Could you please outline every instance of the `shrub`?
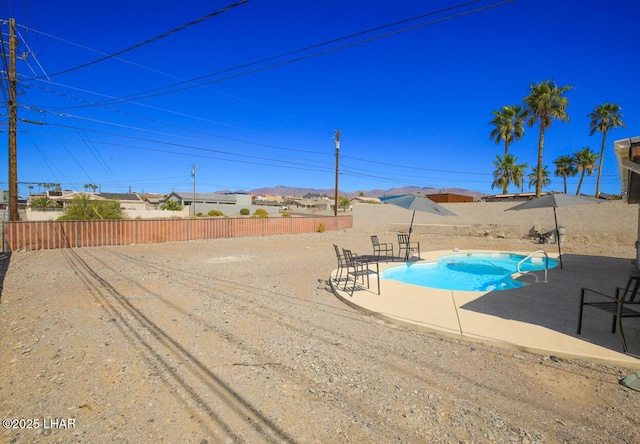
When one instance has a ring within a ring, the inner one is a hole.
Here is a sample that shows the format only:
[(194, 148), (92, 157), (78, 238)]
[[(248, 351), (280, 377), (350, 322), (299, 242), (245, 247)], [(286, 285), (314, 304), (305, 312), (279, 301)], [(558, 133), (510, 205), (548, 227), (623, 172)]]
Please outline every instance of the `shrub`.
[(224, 213), (218, 210), (212, 209), (206, 214), (211, 217), (224, 216)]
[(322, 223), (321, 222), (318, 226), (317, 231), (318, 233), (322, 233), (322, 232), (326, 231), (326, 228), (324, 224)]
[(265, 218), (269, 217), (268, 211), (263, 208), (258, 208), (254, 213), (254, 217), (258, 217)]
[(202, 217), (203, 215), (203, 213), (202, 212), (198, 212), (197, 214), (196, 212), (196, 217)]
[(113, 219), (126, 219), (125, 214), (117, 200), (91, 200), (89, 196), (84, 194), (80, 194), (73, 197), (72, 201), (66, 206), (63, 215), (57, 220), (90, 220)]
[(291, 213), (287, 211), (286, 211), (282, 213), (282, 217), (291, 217)]
[(173, 200), (166, 200), (160, 207), (160, 209), (170, 211), (181, 211), (183, 207), (182, 206), (179, 201)]
[(246, 208), (242, 208), (239, 213), (240, 213), (240, 215), (246, 216), (250, 214), (250, 210)]
[(32, 199), (28, 205), (29, 208), (36, 209), (41, 209), (60, 208), (61, 206), (59, 203), (53, 200), (46, 196), (38, 197)]

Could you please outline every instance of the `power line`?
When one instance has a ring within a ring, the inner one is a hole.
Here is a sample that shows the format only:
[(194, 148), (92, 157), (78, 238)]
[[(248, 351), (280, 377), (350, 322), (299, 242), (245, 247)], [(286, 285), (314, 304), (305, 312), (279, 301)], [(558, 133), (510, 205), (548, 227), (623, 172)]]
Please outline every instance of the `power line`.
[[(133, 136), (119, 135), (121, 137), (134, 140), (179, 148), (183, 148), (210, 153), (222, 154), (228, 156), (237, 157), (255, 160), (246, 162), (250, 164), (264, 165), (264, 161), (273, 162), (283, 164), (305, 166), (301, 170), (318, 171), (323, 171), (326, 169), (316, 169), (308, 168), (307, 164), (299, 162), (255, 156), (205, 148), (196, 146), (143, 138)], [(172, 154), (197, 156), (197, 154), (191, 153), (162, 150), (161, 149), (140, 147), (110, 142), (96, 141), (95, 140), (91, 143), (125, 147), (131, 149), (159, 152)], [(240, 162), (239, 160), (216, 157), (208, 157), (214, 159), (231, 161)], [(77, 127), (59, 124), (48, 124), (67, 128), (78, 129)], [(82, 131), (102, 133), (102, 131), (87, 129), (86, 128)], [(83, 140), (72, 137), (66, 137), (73, 140)], [(38, 133), (30, 132), (28, 134), (34, 134), (43, 135)], [(322, 162), (313, 162), (317, 164)], [(199, 157), (207, 157), (203, 155)]]
[(45, 76), (49, 78), (81, 69), (121, 55), (166, 37), (170, 35), (181, 31), (206, 20), (230, 10), (247, 2), (249, 0), (242, 0), (220, 10), (213, 12), (193, 21), (179, 27), (163, 33), (152, 38), (124, 49), (87, 63)]
[[(469, 5), (482, 0), (475, 0), (470, 2), (463, 3), (447, 8), (396, 22), (321, 43), (241, 65), (161, 87), (122, 97), (113, 101), (99, 102), (92, 106), (100, 106), (124, 102), (131, 103), (135, 100), (141, 100), (182, 91), (244, 76), (272, 69), (345, 49), (429, 26), (480, 12), (507, 4), (516, 0), (506, 0), (479, 8), (462, 12), (432, 21), (354, 42), (273, 64), (201, 83), (196, 83), (204, 79), (237, 70), (246, 68), (280, 58), (285, 57), (317, 48), (393, 26)], [(160, 90), (186, 84), (190, 85), (161, 92)]]
[[(75, 118), (91, 122), (113, 126), (120, 128), (134, 130), (161, 136), (165, 136), (194, 141), (205, 142), (209, 142), (205, 140), (192, 138), (154, 130), (106, 121), (97, 119), (74, 115), (62, 114), (56, 114), (56, 116), (61, 117)], [(54, 123), (32, 122), (21, 119), (27, 123), (35, 123), (46, 126), (55, 126), (79, 130), (89, 132), (97, 133), (143, 141), (163, 144), (168, 142), (132, 136), (128, 136), (120, 133), (112, 133), (100, 130), (80, 127), (58, 123)], [(316, 154), (324, 156), (328, 154), (327, 152), (321, 152), (300, 150), (288, 149), (290, 151), (296, 151), (308, 154)], [(214, 150), (209, 151), (239, 156), (246, 156), (248, 155), (224, 151)], [(263, 144), (254, 143), (255, 145), (285, 149), (287, 149)], [(184, 145), (176, 144), (176, 146), (181, 146), (197, 149), (189, 145)]]
[(424, 168), (408, 165), (394, 164), (386, 162), (382, 162), (374, 161), (367, 159), (350, 156), (344, 156), (345, 159), (348, 158), (356, 160), (360, 162), (364, 162), (387, 166), (413, 170), (420, 171), (437, 172), (442, 173), (457, 174), (491, 176), (493, 175), (489, 173), (468, 172), (448, 170), (444, 170)]
[[(225, 140), (251, 145), (274, 149), (314, 154), (325, 154), (324, 152), (312, 151), (286, 147), (270, 144), (265, 144), (227, 136), (223, 136), (218, 134), (209, 132), (196, 130), (182, 126), (169, 122), (159, 120), (105, 106), (103, 109), (128, 116), (137, 118), (151, 122), (169, 126), (177, 129), (186, 130)], [(197, 116), (179, 112), (144, 104), (138, 104), (141, 106), (164, 112), (175, 114), (192, 119), (196, 119), (211, 123), (223, 124), (219, 122)], [(42, 113), (44, 112), (60, 116), (68, 116), (82, 118), (84, 117), (68, 114), (59, 113), (35, 107), (31, 107), (30, 110)], [(45, 91), (65, 97), (80, 101), (84, 100), (46, 88), (39, 85), (33, 85), (33, 86)], [(233, 128), (245, 130), (244, 128), (239, 128), (235, 127)], [(65, 87), (65, 85), (56, 84)]]

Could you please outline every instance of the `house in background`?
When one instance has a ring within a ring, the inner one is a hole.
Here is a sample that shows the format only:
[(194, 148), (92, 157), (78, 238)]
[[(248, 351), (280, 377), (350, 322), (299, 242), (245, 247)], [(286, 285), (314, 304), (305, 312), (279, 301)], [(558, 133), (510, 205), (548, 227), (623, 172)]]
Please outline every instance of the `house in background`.
[(241, 209), (245, 208), (251, 211), (252, 203), (252, 198), (250, 194), (232, 193), (227, 194), (219, 193), (198, 193), (184, 192), (171, 192), (162, 202), (170, 200), (178, 201), (184, 207), (189, 207), (189, 215), (196, 215), (199, 213), (205, 215), (212, 210), (217, 210), (228, 216), (234, 216), (239, 214)]
[(452, 193), (440, 193), (436, 194), (429, 194), (425, 196), (434, 202), (439, 203), (454, 203), (473, 202), (474, 198), (471, 196), (464, 195)]
[[(481, 199), (482, 201), (487, 202), (513, 201), (519, 201), (530, 200), (536, 196), (536, 192), (530, 192), (526, 193), (518, 193), (500, 194), (484, 196)], [(547, 193), (542, 193), (543, 195)]]
[[(62, 191), (47, 191), (46, 197), (61, 204), (61, 208), (34, 209), (30, 208), (26, 208), (24, 215), (25, 220), (36, 221), (54, 220), (63, 215), (64, 208), (71, 203), (76, 196), (81, 195), (86, 195), (91, 200), (98, 200), (102, 201), (117, 200), (124, 212), (125, 216), (129, 218), (140, 218), (144, 219), (153, 218), (182, 217), (188, 216), (187, 210), (179, 211), (164, 211), (159, 209), (147, 200), (143, 200), (140, 196), (134, 193), (98, 193), (84, 192)], [(45, 194), (31, 194), (30, 200), (46, 196)], [(155, 196), (163, 197), (159, 194)]]
[(158, 209), (165, 197), (164, 195), (157, 193), (137, 193), (138, 197), (146, 204), (147, 209)]
[(125, 210), (145, 210), (145, 204), (136, 194), (130, 193), (99, 193), (77, 192), (68, 192), (55, 195), (48, 193), (48, 197), (52, 200), (59, 202), (63, 208), (70, 204), (76, 196), (80, 196), (84, 195), (88, 196), (90, 200), (117, 200), (120, 204), (121, 208)]
[(97, 196), (106, 200), (114, 200), (119, 201), (121, 208), (125, 210), (131, 210), (138, 211), (147, 209), (146, 203), (136, 194), (132, 193), (97, 193)]
[(361, 203), (376, 204), (380, 204), (382, 203), (379, 198), (375, 197), (356, 196), (356, 197), (351, 198), (350, 201), (352, 204)]

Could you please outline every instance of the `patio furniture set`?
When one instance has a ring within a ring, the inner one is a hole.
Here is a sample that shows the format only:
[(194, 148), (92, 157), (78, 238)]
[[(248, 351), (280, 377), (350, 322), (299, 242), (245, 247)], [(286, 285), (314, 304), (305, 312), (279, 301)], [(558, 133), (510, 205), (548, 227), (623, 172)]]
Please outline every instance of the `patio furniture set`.
[[(377, 294), (380, 294), (379, 269), (379, 262), (383, 257), (386, 262), (404, 258), (407, 261), (412, 250), (417, 252), (419, 258), (420, 254), (420, 243), (416, 241), (410, 241), (409, 235), (405, 234), (398, 234), (398, 258), (394, 254), (394, 244), (387, 242), (380, 242), (377, 235), (372, 235), (371, 238), (373, 249), (373, 256), (360, 256), (348, 249), (343, 248), (342, 250), (335, 244), (333, 244), (338, 262), (338, 268), (334, 279), (336, 283), (344, 282), (343, 291), (348, 291), (351, 297), (356, 289), (360, 280), (364, 286), (366, 282), (366, 289), (370, 288), (370, 276), (375, 275), (377, 282)], [(353, 284), (347, 289), (350, 281)]]

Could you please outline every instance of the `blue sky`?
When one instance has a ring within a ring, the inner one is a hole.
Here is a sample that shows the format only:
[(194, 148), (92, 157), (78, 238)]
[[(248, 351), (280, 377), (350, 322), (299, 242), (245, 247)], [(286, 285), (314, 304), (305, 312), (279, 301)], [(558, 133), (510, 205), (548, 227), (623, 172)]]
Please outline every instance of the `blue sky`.
[[(587, 147), (600, 152), (601, 133), (589, 136), (589, 112), (606, 101), (621, 105), (626, 127), (609, 132), (601, 192), (620, 193), (612, 141), (640, 135), (640, 35), (636, 32), (640, 5), (634, 0), (580, 1), (515, 0), (511, 2), (489, 1), (320, 1), (249, 0), (198, 23), (183, 26), (231, 5), (236, 1), (101, 1), (2, 1), (1, 18), (16, 20), (18, 35), (18, 177), (21, 197), (29, 193), (27, 183), (60, 183), (64, 189), (83, 190), (86, 183), (98, 184), (103, 192), (160, 192), (192, 190), (191, 167), (195, 163), (197, 191), (242, 190), (279, 185), (333, 189), (335, 181), (335, 130), (341, 130), (339, 188), (345, 192), (410, 185), (440, 188), (457, 187), (492, 194), (501, 190), (491, 188), (494, 157), (504, 150), (489, 139), (491, 112), (505, 105), (521, 104), (530, 84), (549, 79), (575, 88), (568, 92), (570, 123), (555, 122), (545, 136), (544, 161), (553, 172), (553, 159)], [(538, 127), (533, 126), (509, 150), (521, 162), (536, 164)], [(7, 189), (7, 154), (0, 156), (0, 187)], [(582, 192), (594, 193), (596, 175), (585, 178)], [(548, 190), (562, 190), (562, 179), (552, 176)], [(579, 177), (568, 180), (569, 192), (575, 192)], [(2, 25), (6, 42), (9, 27)]]

